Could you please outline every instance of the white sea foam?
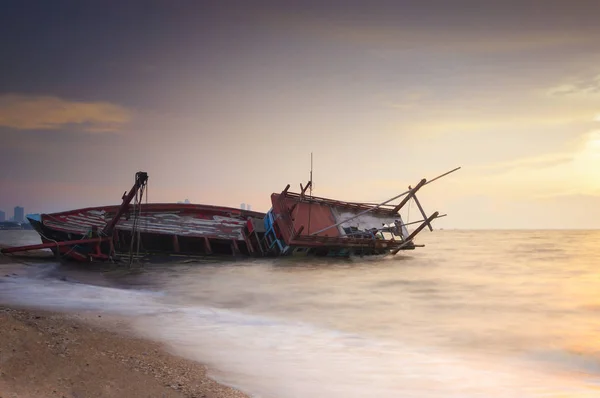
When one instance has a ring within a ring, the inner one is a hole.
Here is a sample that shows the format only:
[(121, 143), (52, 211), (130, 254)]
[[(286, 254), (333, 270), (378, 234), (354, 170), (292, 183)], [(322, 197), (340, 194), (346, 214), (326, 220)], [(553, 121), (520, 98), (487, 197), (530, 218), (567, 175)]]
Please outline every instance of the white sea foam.
[(511, 363), (490, 359), (461, 356), (430, 347), (406, 346), (399, 341), (379, 340), (355, 334), (329, 330), (304, 323), (190, 304), (174, 304), (171, 298), (162, 293), (101, 287), (48, 279), (6, 278), (0, 285), (0, 302), (24, 305), (32, 305), (51, 310), (91, 310), (126, 315), (140, 334), (165, 343), (178, 354), (210, 365), (217, 379), (260, 397), (379, 397), (460, 398), (499, 397), (597, 397), (599, 393), (581, 380), (529, 368), (523, 363)]

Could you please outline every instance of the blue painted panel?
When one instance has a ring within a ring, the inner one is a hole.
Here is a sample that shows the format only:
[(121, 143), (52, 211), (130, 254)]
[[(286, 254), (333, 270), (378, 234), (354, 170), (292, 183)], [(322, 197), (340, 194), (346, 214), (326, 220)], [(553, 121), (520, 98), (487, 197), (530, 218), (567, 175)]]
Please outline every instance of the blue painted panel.
[(41, 215), (39, 214), (27, 214), (26, 218), (34, 221), (41, 222)]

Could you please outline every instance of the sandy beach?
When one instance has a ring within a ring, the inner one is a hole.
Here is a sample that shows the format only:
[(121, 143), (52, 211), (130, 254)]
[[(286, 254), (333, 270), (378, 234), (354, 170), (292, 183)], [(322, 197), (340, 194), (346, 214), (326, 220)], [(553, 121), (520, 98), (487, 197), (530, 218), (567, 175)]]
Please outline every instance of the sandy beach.
[[(80, 397), (247, 397), (243, 393), (218, 383), (207, 376), (207, 368), (201, 364), (172, 355), (160, 344), (136, 337), (128, 330), (124, 321), (98, 313), (84, 314), (48, 312), (30, 308), (19, 308), (3, 306), (0, 302), (0, 398)], [(25, 265), (17, 263), (18, 259), (0, 256), (0, 279), (17, 277)]]
[(113, 326), (106, 328), (99, 322), (91, 322), (75, 315), (9, 308), (0, 306), (0, 397), (218, 397), (245, 397), (245, 395), (234, 389), (218, 384), (206, 375), (207, 369), (200, 364), (169, 354), (159, 344), (110, 330), (119, 323), (111, 320), (107, 322)]

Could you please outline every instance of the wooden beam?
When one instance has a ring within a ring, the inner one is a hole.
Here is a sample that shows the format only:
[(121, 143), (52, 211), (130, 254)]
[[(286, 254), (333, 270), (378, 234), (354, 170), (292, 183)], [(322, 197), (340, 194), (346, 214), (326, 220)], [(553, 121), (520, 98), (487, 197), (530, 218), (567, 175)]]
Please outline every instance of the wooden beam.
[(248, 251), (250, 254), (254, 254), (255, 251), (252, 245), (252, 243), (250, 239), (246, 234), (243, 228), (241, 232), (244, 240), (248, 249)]
[(104, 236), (112, 236), (112, 233), (115, 227), (120, 220), (121, 216), (129, 209), (129, 205), (134, 198), (134, 197), (141, 188), (146, 185), (148, 178), (147, 173), (143, 172), (137, 172), (135, 177), (136, 179), (134, 184), (130, 191), (122, 198), (123, 202), (122, 203), (117, 210), (114, 216), (105, 226), (102, 231)]
[[(261, 254), (264, 255), (264, 251), (263, 246), (259, 237), (257, 233), (255, 233), (254, 236), (256, 240), (257, 244)], [(251, 237), (250, 238), (251, 240)]]
[(209, 239), (208, 237), (204, 237), (204, 242), (206, 253), (207, 254), (212, 254), (212, 250)]
[(423, 179), (412, 189), (409, 187), (410, 190), (406, 197), (393, 209), (393, 212), (396, 213), (414, 196), (419, 189), (427, 183), (427, 179)]
[(114, 255), (115, 251), (114, 239), (110, 239), (109, 242), (109, 256), (110, 256)]
[(173, 235), (173, 244), (175, 254), (180, 252), (180, 247), (178, 237), (178, 235)]
[(1, 253), (11, 253), (20, 252), (43, 249), (46, 248), (52, 248), (68, 246), (84, 245), (87, 244), (97, 243), (110, 240), (113, 237), (103, 237), (97, 238), (75, 240), (43, 243), (43, 244), (30, 245), (26, 246), (14, 247), (5, 248), (0, 250)]
[(413, 242), (410, 240), (408, 240), (404, 242), (399, 246), (393, 250), (391, 252), (392, 255), (395, 255), (404, 247)]
[(234, 256), (239, 254), (240, 252), (238, 244), (236, 239), (232, 239), (232, 251)]
[(423, 221), (423, 223), (414, 231), (408, 236), (407, 240), (409, 241), (413, 239), (418, 233), (428, 225), (432, 222), (431, 221), (438, 217), (439, 212), (435, 211), (430, 217)]
[(422, 215), (423, 219), (427, 222), (427, 226), (428, 226), (430, 231), (434, 231), (433, 230), (431, 223), (427, 220), (427, 216), (425, 212), (417, 198), (415, 194), (414, 196), (414, 200), (416, 204)]
[(298, 204), (298, 202), (295, 202), (291, 207), (289, 210), (289, 212), (291, 215), (296, 208)]
[(398, 253), (402, 248), (410, 243), (411, 243), (415, 236), (419, 233), (428, 225), (430, 225), (431, 221), (438, 217), (439, 212), (435, 211), (429, 218), (425, 219), (421, 225), (414, 231), (408, 236), (404, 243), (403, 242), (400, 246), (390, 252), (394, 255)]
[(301, 199), (304, 199), (305, 196), (305, 192), (309, 189), (312, 184), (312, 180), (311, 182), (310, 180), (304, 188), (300, 182), (300, 185), (301, 191), (300, 195)]
[(297, 232), (294, 235), (292, 239), (294, 239), (299, 236), (300, 236), (304, 229), (304, 225), (301, 225)]

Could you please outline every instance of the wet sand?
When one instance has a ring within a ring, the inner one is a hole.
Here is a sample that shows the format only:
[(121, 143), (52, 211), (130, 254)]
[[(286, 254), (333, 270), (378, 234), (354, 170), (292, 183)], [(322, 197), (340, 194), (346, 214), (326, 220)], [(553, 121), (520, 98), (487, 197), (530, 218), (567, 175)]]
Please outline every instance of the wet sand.
[[(136, 337), (128, 329), (124, 321), (101, 314), (56, 313), (27, 308), (5, 307), (0, 302), (0, 398), (17, 397), (221, 397), (246, 397), (248, 396), (232, 388), (219, 384), (207, 376), (207, 368), (199, 363), (187, 360), (171, 354), (160, 344)], [(17, 277), (24, 266), (0, 254), (0, 279)]]

